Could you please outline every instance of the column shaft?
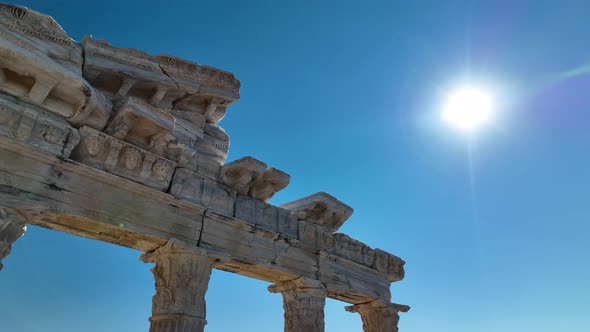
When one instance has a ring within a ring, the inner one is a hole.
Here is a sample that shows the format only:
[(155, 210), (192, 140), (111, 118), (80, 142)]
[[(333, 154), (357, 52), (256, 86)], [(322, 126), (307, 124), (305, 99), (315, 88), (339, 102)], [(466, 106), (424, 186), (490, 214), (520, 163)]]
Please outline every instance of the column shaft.
[(206, 323), (206, 310), (205, 297), (212, 269), (213, 260), (207, 255), (205, 251), (196, 247), (187, 245), (172, 238), (167, 244), (150, 253), (143, 254), (140, 259), (145, 262), (152, 262), (156, 264), (152, 270), (156, 281), (156, 293), (153, 298), (150, 332), (202, 332)]
[(318, 280), (307, 280), (300, 278), (290, 281), (276, 284), (269, 287), (269, 291), (275, 293), (279, 292), (283, 295), (284, 318), (284, 332), (323, 332), (325, 327), (324, 320), (324, 315), (325, 299), (327, 294), (324, 286)]

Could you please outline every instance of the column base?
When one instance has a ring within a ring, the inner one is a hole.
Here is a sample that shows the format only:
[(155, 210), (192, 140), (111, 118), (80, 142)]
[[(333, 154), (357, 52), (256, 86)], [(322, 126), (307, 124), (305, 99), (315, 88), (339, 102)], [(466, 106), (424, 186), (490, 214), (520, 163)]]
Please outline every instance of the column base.
[(184, 315), (156, 315), (158, 316), (153, 316), (149, 319), (151, 323), (149, 332), (202, 332), (204, 328), (207, 323), (206, 319)]

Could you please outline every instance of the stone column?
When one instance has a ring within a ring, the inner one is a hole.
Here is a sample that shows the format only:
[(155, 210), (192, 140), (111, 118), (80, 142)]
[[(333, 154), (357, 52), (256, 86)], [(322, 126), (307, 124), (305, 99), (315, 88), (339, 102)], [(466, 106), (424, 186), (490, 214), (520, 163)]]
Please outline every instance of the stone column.
[(2, 259), (6, 257), (10, 254), (12, 248), (12, 244), (26, 232), (26, 219), (15, 210), (3, 207), (0, 206), (0, 271), (3, 268)]
[(284, 332), (324, 332), (324, 312), (325, 300), (327, 293), (325, 288), (320, 281), (301, 278), (289, 281), (278, 283), (270, 286), (268, 290), (273, 293), (281, 293), (283, 297), (284, 315), (285, 324)]
[(399, 312), (405, 312), (409, 311), (410, 307), (406, 305), (402, 305), (393, 303), (389, 303), (384, 300), (377, 300), (363, 304), (359, 304), (345, 307), (346, 311), (359, 313), (362, 319), (364, 332), (398, 332)]
[(144, 262), (152, 262), (156, 265), (150, 270), (154, 273), (156, 293), (153, 298), (150, 332), (202, 332), (206, 323), (206, 315), (205, 296), (212, 270), (213, 259), (203, 249), (188, 245), (176, 239), (171, 239), (163, 246), (153, 251), (141, 255), (140, 259)]

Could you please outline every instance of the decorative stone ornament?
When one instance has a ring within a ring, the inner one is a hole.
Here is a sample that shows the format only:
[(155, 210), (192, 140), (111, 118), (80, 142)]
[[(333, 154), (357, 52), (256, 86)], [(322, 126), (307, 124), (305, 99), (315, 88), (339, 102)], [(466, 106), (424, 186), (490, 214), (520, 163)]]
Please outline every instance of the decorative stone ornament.
[(205, 295), (213, 268), (273, 283), (269, 290), (283, 295), (285, 331), (310, 332), (324, 331), (324, 300), (328, 297), (356, 305), (346, 310), (360, 313), (367, 332), (397, 331), (398, 312), (408, 311), (409, 307), (392, 304), (390, 285), (405, 278), (404, 260), (335, 231), (352, 215), (353, 209), (327, 193), (322, 192), (277, 206), (269, 202), (275, 194), (289, 186), (290, 175), (250, 156), (226, 163), (230, 142), (229, 136), (219, 124), (230, 105), (240, 97), (240, 82), (232, 73), (169, 55), (151, 55), (143, 51), (113, 46), (106, 41), (87, 36), (78, 44), (50, 17), (21, 6), (0, 4), (0, 261), (9, 254), (15, 241), (24, 234), (27, 225), (34, 225), (131, 248), (144, 252), (140, 260), (156, 264), (152, 270), (156, 281), (150, 332), (202, 332), (206, 322)]
[(273, 293), (281, 293), (283, 297), (284, 315), (284, 332), (324, 332), (324, 309), (327, 292), (323, 284), (316, 280), (311, 280), (303, 278), (299, 278), (290, 281), (282, 282), (269, 286), (268, 290)]
[(305, 220), (324, 227), (329, 232), (334, 232), (353, 214), (353, 209), (347, 205), (341, 202), (329, 194), (322, 192), (320, 192), (292, 202), (281, 204), (280, 207), (289, 210), (300, 220)]
[(398, 332), (399, 312), (407, 312), (410, 310), (410, 306), (392, 303), (388, 303), (382, 300), (378, 300), (368, 303), (345, 307), (346, 311), (360, 313), (363, 323), (363, 328), (364, 332)]
[(150, 332), (197, 332), (202, 331), (207, 323), (206, 319), (205, 296), (212, 270), (213, 258), (207, 255), (206, 251), (196, 247), (188, 245), (176, 239), (170, 239), (165, 245), (151, 252), (146, 253), (140, 256), (140, 260), (147, 263), (156, 263), (151, 271), (154, 275), (156, 292), (153, 298), (152, 314)]

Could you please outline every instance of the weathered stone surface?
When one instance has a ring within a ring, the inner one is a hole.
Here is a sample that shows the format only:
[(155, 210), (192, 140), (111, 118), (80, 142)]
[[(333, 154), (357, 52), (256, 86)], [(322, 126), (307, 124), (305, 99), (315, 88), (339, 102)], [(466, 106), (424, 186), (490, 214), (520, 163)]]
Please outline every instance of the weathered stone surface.
[(136, 97), (155, 106), (159, 105), (168, 91), (176, 88), (176, 83), (162, 72), (158, 64), (151, 60), (151, 56), (145, 52), (134, 49), (113, 47), (107, 41), (95, 39), (90, 36), (86, 36), (81, 41), (84, 51), (85, 60), (83, 69), (84, 77), (105, 95), (112, 99), (128, 96)]
[(183, 200), (178, 200), (172, 196), (139, 183), (125, 180), (120, 177), (71, 160), (67, 160), (25, 144), (0, 136), (0, 205), (12, 207), (27, 217), (29, 223), (90, 238), (125, 246), (144, 251), (148, 251), (160, 246), (172, 237), (180, 239), (184, 242), (197, 244), (202, 228), (203, 215), (205, 208)]
[(195, 63), (182, 59), (167, 55), (159, 55), (153, 58), (160, 66), (166, 74), (176, 82), (177, 86), (185, 92), (182, 96), (178, 96), (171, 105), (173, 109), (186, 112), (187, 117), (191, 117), (190, 113), (200, 114), (210, 123), (218, 123), (225, 115), (227, 107), (239, 98), (240, 81), (235, 78), (233, 74), (213, 67), (199, 65)]
[(195, 145), (197, 152), (197, 172), (202, 175), (214, 180), (219, 180), (220, 169), (226, 160), (230, 142), (228, 136), (223, 128), (216, 125), (207, 123), (205, 126), (204, 135), (202, 139), (198, 139)]
[(294, 239), (298, 239), (298, 222), (287, 210), (274, 206), (257, 199), (247, 196), (237, 194), (235, 210), (235, 217), (250, 223), (257, 225), (266, 229)]
[(61, 116), (77, 126), (84, 124), (101, 130), (108, 120), (111, 111), (110, 104), (82, 78), (82, 48), (72, 40), (52, 18), (24, 7), (0, 4), (0, 67), (0, 90), (35, 104), (40, 105)]
[(104, 132), (116, 138), (133, 144), (160, 156), (176, 162), (181, 167), (197, 171), (197, 152), (194, 146), (197, 140), (204, 137), (204, 130), (184, 120), (176, 118), (168, 112), (154, 107), (134, 97), (128, 97), (117, 102), (115, 106), (115, 115)]
[(328, 194), (323, 192), (320, 192), (292, 202), (281, 204), (280, 207), (291, 211), (299, 220), (303, 220), (323, 226), (328, 232), (334, 232), (350, 217), (353, 212), (352, 208)]
[(320, 278), (329, 291), (329, 297), (352, 303), (362, 303), (381, 298), (389, 300), (389, 280), (385, 274), (333, 254), (318, 257), (317, 248), (302, 242), (236, 218), (227, 217), (201, 206), (172, 196), (132, 181), (124, 181), (119, 177), (85, 165), (70, 161), (63, 161), (48, 153), (18, 142), (0, 137), (0, 196), (0, 205), (13, 206), (28, 217), (32, 224), (147, 251), (163, 245), (172, 236), (185, 242), (196, 244), (212, 253), (230, 255), (231, 261), (215, 264), (216, 268), (267, 281), (274, 282), (294, 279), (298, 277)]
[(3, 267), (2, 260), (10, 254), (12, 248), (12, 244), (26, 232), (26, 219), (15, 210), (0, 205), (0, 271)]
[(0, 134), (31, 145), (61, 157), (68, 158), (72, 150), (80, 142), (80, 137), (77, 130), (73, 128), (64, 120), (39, 108), (3, 94), (0, 94)]
[(149, 152), (88, 127), (82, 127), (79, 131), (82, 138), (81, 143), (72, 153), (72, 159), (102, 170), (106, 171), (149, 186), (159, 190), (166, 190), (169, 186), (176, 164), (169, 160), (160, 157)]
[(329, 296), (350, 303), (362, 303), (370, 301), (373, 299), (383, 299), (388, 301), (391, 299), (390, 286), (390, 282), (384, 274), (340, 256), (323, 251), (319, 252), (319, 280), (326, 286), (329, 291)]
[(267, 168), (258, 179), (250, 188), (249, 195), (260, 200), (267, 202), (278, 192), (283, 189), (287, 187), (290, 181), (290, 176), (287, 174), (277, 169), (273, 168)]
[(326, 288), (319, 281), (302, 278), (298, 279), (282, 282), (269, 286), (268, 290), (273, 293), (281, 293), (283, 297), (284, 317), (284, 332), (323, 332), (325, 324), (324, 321), (324, 315), (325, 299), (327, 295)]
[(326, 246), (325, 250), (337, 254), (338, 256), (346, 258), (368, 267), (373, 267), (375, 256), (375, 251), (367, 245), (357, 240), (351, 238), (347, 235), (339, 233), (332, 234), (334, 240), (331, 246)]
[(367, 303), (344, 307), (347, 311), (360, 314), (363, 322), (363, 332), (398, 332), (399, 312), (407, 312), (410, 310), (410, 306), (391, 303), (389, 303), (383, 300), (378, 300)]
[(156, 264), (153, 270), (156, 281), (150, 332), (179, 332), (202, 331), (206, 322), (204, 297), (212, 267), (275, 283), (269, 290), (283, 293), (286, 331), (324, 331), (323, 310), (326, 296), (355, 304), (350, 310), (361, 313), (367, 331), (392, 331), (397, 324), (397, 311), (407, 311), (408, 307), (391, 304), (390, 283), (404, 278), (403, 260), (336, 231), (352, 213), (352, 209), (328, 194), (320, 193), (277, 207), (268, 203), (274, 194), (289, 185), (290, 176), (248, 156), (224, 165), (229, 147), (229, 136), (216, 124), (225, 115), (227, 106), (239, 98), (240, 82), (230, 73), (166, 55), (153, 56), (138, 50), (113, 47), (106, 42), (86, 37), (79, 46), (49, 17), (22, 7), (0, 4), (0, 92), (0, 184), (0, 260), (10, 252), (11, 245), (24, 231), (24, 222), (149, 252), (142, 259)]
[(222, 182), (235, 189), (240, 195), (247, 195), (250, 189), (257, 181), (262, 174), (267, 168), (266, 164), (251, 157), (244, 157), (230, 163), (225, 164), (221, 170), (221, 178)]
[(170, 189), (170, 194), (178, 198), (184, 199), (188, 201), (196, 203), (210, 209), (229, 215), (233, 215), (235, 197), (237, 193), (229, 188), (203, 177), (196, 173), (187, 169), (181, 168), (176, 168)]
[(402, 259), (396, 256), (386, 252), (380, 249), (375, 249), (375, 256), (374, 263), (373, 267), (378, 271), (387, 275), (390, 282), (399, 281), (403, 279), (405, 275), (404, 269), (405, 261)]
[(228, 106), (239, 98), (240, 82), (230, 73), (212, 67), (204, 66), (182, 59), (167, 55), (160, 55), (153, 57), (146, 53), (135, 49), (113, 47), (108, 42), (87, 36), (81, 42), (85, 52), (84, 75), (88, 80), (109, 98), (113, 99), (129, 96), (137, 97), (154, 106), (175, 110), (177, 116), (194, 123), (201, 122), (200, 118), (207, 122), (218, 123), (225, 115)]
[(317, 254), (300, 246), (298, 241), (235, 218), (230, 218), (213, 211), (207, 211), (203, 220), (203, 226), (199, 246), (215, 254), (228, 254), (232, 260), (216, 267), (223, 270), (237, 273), (272, 282), (290, 280), (298, 277), (315, 278), (318, 272), (318, 259)]
[(151, 252), (146, 253), (140, 256), (141, 261), (148, 263), (155, 263), (154, 269), (150, 270), (154, 273), (156, 293), (153, 298), (152, 314), (150, 332), (192, 332), (203, 331), (206, 324), (206, 315), (205, 296), (212, 270), (213, 260), (204, 250), (171, 238), (165, 245)]

